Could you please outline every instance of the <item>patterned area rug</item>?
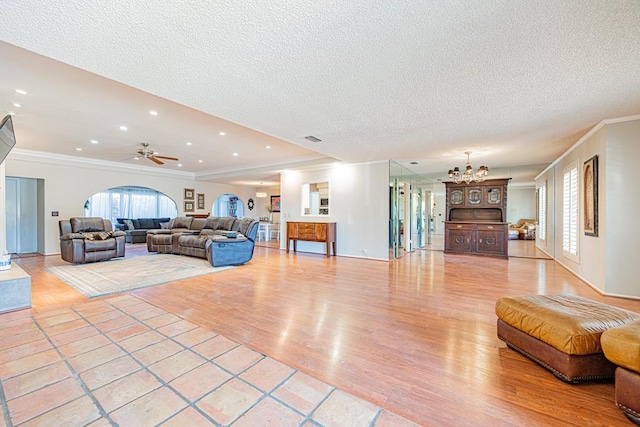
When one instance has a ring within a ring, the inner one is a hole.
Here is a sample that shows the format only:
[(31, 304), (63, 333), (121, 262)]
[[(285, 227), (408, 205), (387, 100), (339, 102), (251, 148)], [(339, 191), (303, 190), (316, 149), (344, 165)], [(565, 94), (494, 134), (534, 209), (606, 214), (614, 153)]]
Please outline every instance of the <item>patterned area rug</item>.
[(54, 274), (66, 283), (84, 295), (90, 298), (129, 291), (187, 278), (223, 271), (234, 267), (212, 267), (207, 260), (192, 257), (166, 254), (153, 254), (149, 255), (84, 264), (48, 267), (44, 270)]

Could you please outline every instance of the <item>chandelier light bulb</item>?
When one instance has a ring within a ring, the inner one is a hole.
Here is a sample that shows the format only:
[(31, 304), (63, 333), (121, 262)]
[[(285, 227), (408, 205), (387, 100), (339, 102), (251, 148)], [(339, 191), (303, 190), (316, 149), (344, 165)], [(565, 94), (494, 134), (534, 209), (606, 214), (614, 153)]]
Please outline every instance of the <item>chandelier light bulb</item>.
[(481, 182), (485, 180), (488, 175), (489, 168), (483, 165), (479, 167), (477, 171), (474, 170), (470, 163), (470, 157), (471, 151), (464, 152), (467, 156), (467, 162), (465, 170), (463, 173), (461, 173), (459, 167), (455, 167), (453, 170), (449, 170), (448, 175), (453, 181), (455, 183), (459, 184), (463, 182), (467, 184), (474, 182)]

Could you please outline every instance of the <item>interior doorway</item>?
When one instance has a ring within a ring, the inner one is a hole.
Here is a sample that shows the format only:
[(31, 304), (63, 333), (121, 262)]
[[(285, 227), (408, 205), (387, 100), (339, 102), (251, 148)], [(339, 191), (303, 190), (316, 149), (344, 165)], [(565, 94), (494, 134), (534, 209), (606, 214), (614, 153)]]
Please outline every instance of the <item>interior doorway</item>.
[(228, 193), (221, 195), (214, 201), (212, 211), (212, 216), (216, 216), (220, 217), (225, 216), (230, 216), (238, 218), (243, 218), (245, 215), (245, 209), (244, 202), (237, 196), (233, 194)]
[(43, 229), (43, 221), (42, 206), (44, 182), (40, 179), (13, 177), (5, 177), (6, 242), (7, 252), (11, 254), (24, 254), (42, 252), (44, 248), (38, 243), (44, 241), (38, 237)]

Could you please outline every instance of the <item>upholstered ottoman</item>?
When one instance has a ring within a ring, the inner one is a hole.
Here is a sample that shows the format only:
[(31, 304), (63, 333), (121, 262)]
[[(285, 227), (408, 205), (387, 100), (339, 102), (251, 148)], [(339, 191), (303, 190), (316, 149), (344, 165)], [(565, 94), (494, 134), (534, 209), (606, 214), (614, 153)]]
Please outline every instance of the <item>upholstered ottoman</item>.
[(601, 343), (604, 354), (608, 360), (618, 366), (615, 372), (615, 396), (616, 404), (631, 421), (640, 425), (640, 320), (625, 325), (607, 330), (602, 334)]
[(534, 295), (532, 296), (506, 297), (497, 300), (495, 311), (498, 317), (497, 324), (498, 337), (510, 347), (537, 362), (564, 381), (574, 383), (585, 380), (613, 378), (616, 366), (604, 357), (600, 342), (601, 334), (608, 329), (626, 324), (640, 319), (640, 314), (576, 296), (566, 295)]

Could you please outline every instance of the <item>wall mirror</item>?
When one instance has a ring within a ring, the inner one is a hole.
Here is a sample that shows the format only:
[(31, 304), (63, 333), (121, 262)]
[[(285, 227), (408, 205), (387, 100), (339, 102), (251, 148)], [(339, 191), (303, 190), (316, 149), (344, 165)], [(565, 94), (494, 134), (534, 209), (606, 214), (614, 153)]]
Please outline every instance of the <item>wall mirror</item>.
[(305, 183), (302, 187), (302, 215), (329, 215), (329, 182), (323, 182)]

